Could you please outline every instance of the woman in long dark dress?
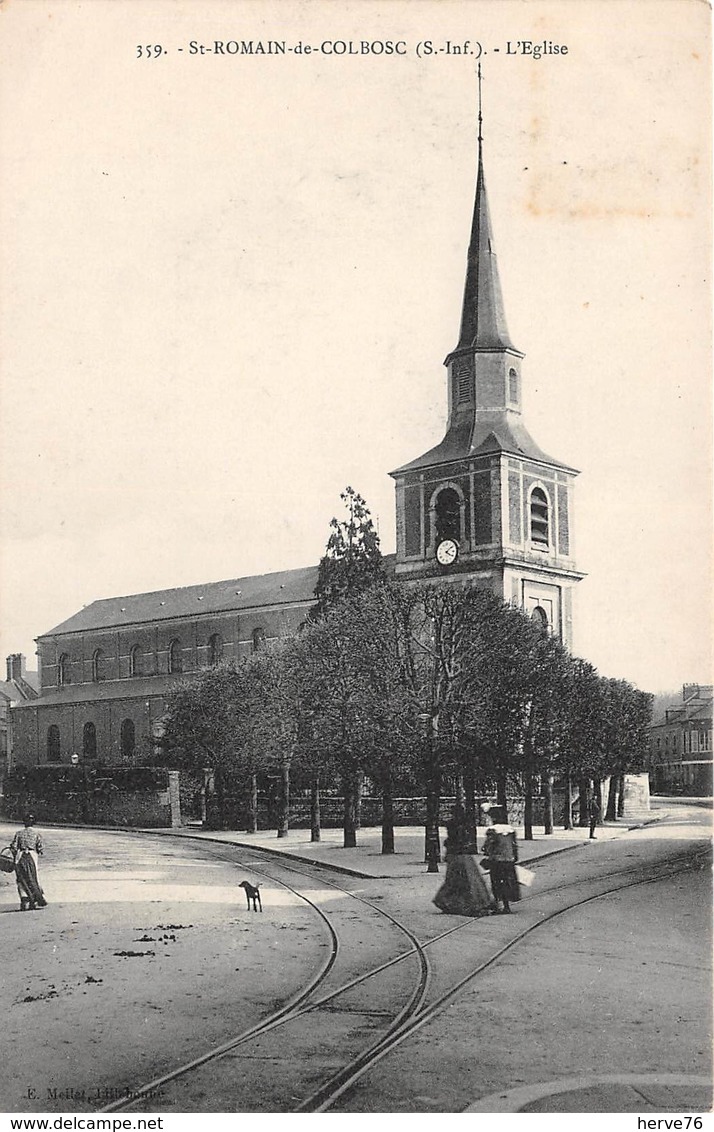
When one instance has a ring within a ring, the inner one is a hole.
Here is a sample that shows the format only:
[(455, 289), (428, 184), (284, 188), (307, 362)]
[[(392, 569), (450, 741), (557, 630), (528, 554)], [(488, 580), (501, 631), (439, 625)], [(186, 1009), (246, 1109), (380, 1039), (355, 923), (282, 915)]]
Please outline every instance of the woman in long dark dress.
[(38, 859), (43, 853), (44, 848), (41, 835), (33, 827), (34, 817), (28, 814), (24, 820), (24, 829), (16, 833), (10, 845), (14, 855), (16, 879), (21, 911), (32, 910), (46, 906), (47, 902), (39, 882), (38, 871)]
[(487, 887), (481, 875), (474, 853), (466, 851), (468, 844), (468, 834), (464, 815), (457, 811), (447, 823), (447, 836), (445, 843), (447, 870), (444, 883), (436, 894), (433, 901), (440, 910), (450, 914), (474, 917), (486, 915), (491, 911), (492, 903)]

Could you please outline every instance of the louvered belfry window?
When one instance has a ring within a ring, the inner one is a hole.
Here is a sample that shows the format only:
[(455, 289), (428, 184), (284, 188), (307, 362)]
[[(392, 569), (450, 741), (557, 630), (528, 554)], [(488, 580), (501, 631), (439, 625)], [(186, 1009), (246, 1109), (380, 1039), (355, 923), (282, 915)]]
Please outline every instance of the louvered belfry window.
[(531, 540), (538, 548), (545, 549), (549, 546), (549, 506), (547, 497), (544, 491), (538, 487), (531, 492), (530, 507), (530, 518)]
[(509, 401), (512, 403), (517, 403), (519, 398), (518, 383), (518, 375), (516, 369), (510, 368), (508, 377), (509, 397)]
[(456, 394), (456, 399), (458, 404), (469, 402), (471, 399), (471, 383), (472, 372), (469, 358), (460, 358), (455, 361), (454, 366), (454, 375)]

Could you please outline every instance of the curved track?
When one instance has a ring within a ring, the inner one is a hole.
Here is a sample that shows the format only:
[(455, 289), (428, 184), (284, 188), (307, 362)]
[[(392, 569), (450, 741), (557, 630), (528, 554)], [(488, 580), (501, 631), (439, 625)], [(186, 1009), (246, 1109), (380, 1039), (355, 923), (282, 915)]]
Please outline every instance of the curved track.
[[(254, 850), (241, 854), (243, 863), (288, 889), (311, 905), (326, 925), (331, 941), (331, 953), (308, 983), (269, 1017), (160, 1077), (131, 1089), (131, 1095), (108, 1106), (103, 1111), (134, 1110), (156, 1090), (179, 1083), (190, 1091), (190, 1081), (207, 1065), (241, 1056), (239, 1079), (243, 1082), (247, 1071), (262, 1059), (293, 1059), (301, 1055), (293, 1050), (296, 1022), (302, 1033), (319, 1034), (326, 1012), (357, 1019), (366, 1012), (350, 1004), (350, 992), (384, 976), (387, 980), (377, 997), (390, 1008), (378, 1011), (380, 1032), (358, 1048), (347, 1049), (344, 1064), (335, 1070), (323, 1072), (325, 1079), (301, 1099), (292, 1092), (272, 1105), (270, 1111), (319, 1112), (328, 1110), (360, 1077), (444, 1009), (461, 990), (528, 936), (546, 927), (556, 917), (623, 888), (655, 882), (692, 867), (698, 867), (709, 851), (696, 849), (648, 865), (637, 864), (596, 876), (545, 888), (523, 898), (524, 909), (537, 897), (559, 898), (573, 887), (586, 894), (555, 908), (516, 933), (481, 962), (472, 967), (429, 1003), (425, 1002), (430, 981), (430, 966), (426, 953), (456, 933), (468, 929), (475, 922), (469, 918), (422, 943), (407, 926), (370, 900), (326, 878), (319, 866), (287, 864), (270, 856), (271, 869), (266, 868), (265, 856)], [(312, 878), (318, 873), (320, 884), (364, 905), (391, 923), (410, 945), (317, 998), (316, 993), (324, 985), (340, 954), (340, 938), (326, 913), (300, 889), (275, 875), (277, 871)], [(406, 988), (389, 986), (389, 972), (414, 956), (419, 961), (416, 976)], [(259, 1047), (266, 1034), (279, 1041), (266, 1053)], [(345, 1043), (349, 1047), (362, 1042), (359, 1025)], [(233, 1111), (252, 1111), (248, 1106)], [(233, 1053), (243, 1046), (242, 1055)], [(226, 1067), (226, 1074), (236, 1067)]]
[[(301, 1112), (323, 1112), (329, 1109), (370, 1069), (417, 1031), (446, 1009), (462, 990), (484, 972), (496, 964), (506, 953), (533, 933), (546, 927), (555, 919), (584, 905), (624, 889), (668, 879), (691, 868), (701, 868), (705, 860), (711, 857), (711, 849), (691, 851), (667, 861), (608, 874), (608, 878), (618, 875), (623, 881), (576, 900), (543, 916), (541, 920), (521, 930), (489, 957), (471, 970), (426, 1007), (419, 1011), (398, 1030), (391, 1033), (374, 1054), (345, 1069), (339, 1081), (328, 1083), (300, 1104), (294, 1111)], [(627, 879), (633, 873), (644, 873), (648, 875)], [(554, 888), (543, 891), (554, 892), (559, 890)], [(563, 889), (573, 885), (563, 885)]]
[(210, 1063), (225, 1057), (242, 1046), (254, 1041), (278, 1028), (323, 1008), (333, 1009), (335, 1001), (367, 980), (375, 977), (412, 956), (418, 959), (418, 971), (405, 1002), (397, 1008), (383, 1035), (360, 1054), (360, 1059), (373, 1055), (390, 1034), (398, 1032), (404, 1023), (418, 1011), (424, 1000), (429, 983), (430, 968), (424, 947), (410, 929), (385, 910), (367, 899), (320, 875), (320, 883), (349, 898), (365, 905), (396, 928), (412, 944), (409, 948), (332, 990), (321, 998), (313, 998), (317, 990), (325, 983), (337, 960), (340, 950), (340, 938), (327, 913), (303, 891), (275, 875), (276, 871), (307, 875), (323, 871), (306, 866), (298, 868), (268, 857), (274, 867), (270, 870), (265, 867), (265, 858), (254, 849), (234, 864), (249, 866), (254, 871), (287, 889), (310, 906), (325, 924), (330, 937), (330, 953), (317, 972), (298, 992), (262, 1021), (232, 1036), (218, 1046), (150, 1081), (131, 1087), (127, 1097), (116, 1100), (100, 1110), (106, 1112), (130, 1110), (165, 1086), (188, 1077)]

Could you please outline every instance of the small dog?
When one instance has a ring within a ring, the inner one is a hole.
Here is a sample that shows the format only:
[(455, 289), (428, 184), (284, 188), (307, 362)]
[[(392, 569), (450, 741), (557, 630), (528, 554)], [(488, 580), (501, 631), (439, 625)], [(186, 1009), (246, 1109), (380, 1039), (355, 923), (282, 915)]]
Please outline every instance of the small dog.
[(249, 882), (244, 880), (238, 885), (245, 890), (248, 910), (250, 910), (252, 901), (252, 909), (254, 912), (263, 911), (260, 893), (260, 885), (254, 885)]

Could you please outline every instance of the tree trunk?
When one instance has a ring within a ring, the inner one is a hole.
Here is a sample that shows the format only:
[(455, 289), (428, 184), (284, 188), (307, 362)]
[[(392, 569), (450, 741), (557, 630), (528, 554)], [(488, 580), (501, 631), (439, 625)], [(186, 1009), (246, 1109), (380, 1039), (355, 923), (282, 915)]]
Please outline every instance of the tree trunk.
[(314, 774), (311, 783), (311, 842), (320, 842), (321, 836), (320, 794), (320, 777), (319, 772)]
[(578, 826), (581, 828), (587, 828), (589, 825), (588, 804), (589, 790), (589, 779), (581, 778), (579, 782), (579, 813)]
[(533, 781), (531, 771), (527, 770), (524, 776), (524, 840), (533, 840)]
[(455, 780), (455, 805), (465, 810), (465, 790), (464, 775), (461, 773), (457, 773)]
[(565, 796), (563, 818), (563, 826), (564, 830), (573, 830), (572, 809), (573, 800), (572, 797), (572, 775), (569, 768), (565, 778)]
[(355, 829), (359, 830), (361, 826), (361, 810), (364, 781), (364, 773), (358, 770), (355, 781)]
[(381, 851), (382, 855), (389, 855), (395, 853), (392, 782), (391, 775), (388, 770), (383, 786), (382, 797), (382, 823), (381, 838), (382, 846)]
[(605, 816), (605, 820), (610, 821), (615, 821), (617, 816), (617, 787), (619, 779), (615, 774), (610, 777), (608, 793), (608, 798)]
[(597, 826), (602, 826), (603, 822), (602, 788), (602, 779), (595, 779), (593, 784), (594, 788), (593, 792), (599, 806), (599, 814), (597, 822)]
[(497, 778), (497, 805), (503, 811), (505, 823), (508, 822), (507, 780), (507, 775), (505, 770), (499, 772)]
[(281, 768), (280, 793), (279, 798), (277, 838), (283, 838), (287, 836), (289, 828), (289, 806), (290, 784), (290, 770), (289, 763), (285, 762)]
[(620, 775), (618, 781), (618, 794), (617, 817), (624, 817), (624, 801), (625, 803), (624, 793), (625, 775)]
[(247, 832), (252, 833), (257, 833), (258, 829), (258, 799), (257, 774), (252, 774), (250, 780), (248, 794), (248, 817)]
[(217, 787), (216, 776), (216, 771), (207, 768), (204, 773), (206, 816), (206, 828), (214, 830), (221, 828), (221, 822), (220, 801)]
[(466, 853), (477, 853), (477, 821), (475, 799), (475, 780), (473, 758), (469, 757), (467, 764), (464, 769), (463, 777), (464, 789), (464, 804), (466, 827)]
[(530, 737), (526, 737), (524, 745), (525, 762), (524, 785), (524, 840), (533, 840), (533, 774), (532, 767), (533, 763), (531, 741)]
[(356, 799), (356, 784), (353, 776), (348, 776), (344, 782), (344, 809), (343, 832), (343, 848), (353, 848), (357, 846), (356, 832), (357, 828), (356, 821), (356, 811), (355, 807)]
[(545, 835), (553, 834), (554, 830), (553, 801), (553, 774), (547, 774), (543, 777), (544, 793), (544, 831)]

